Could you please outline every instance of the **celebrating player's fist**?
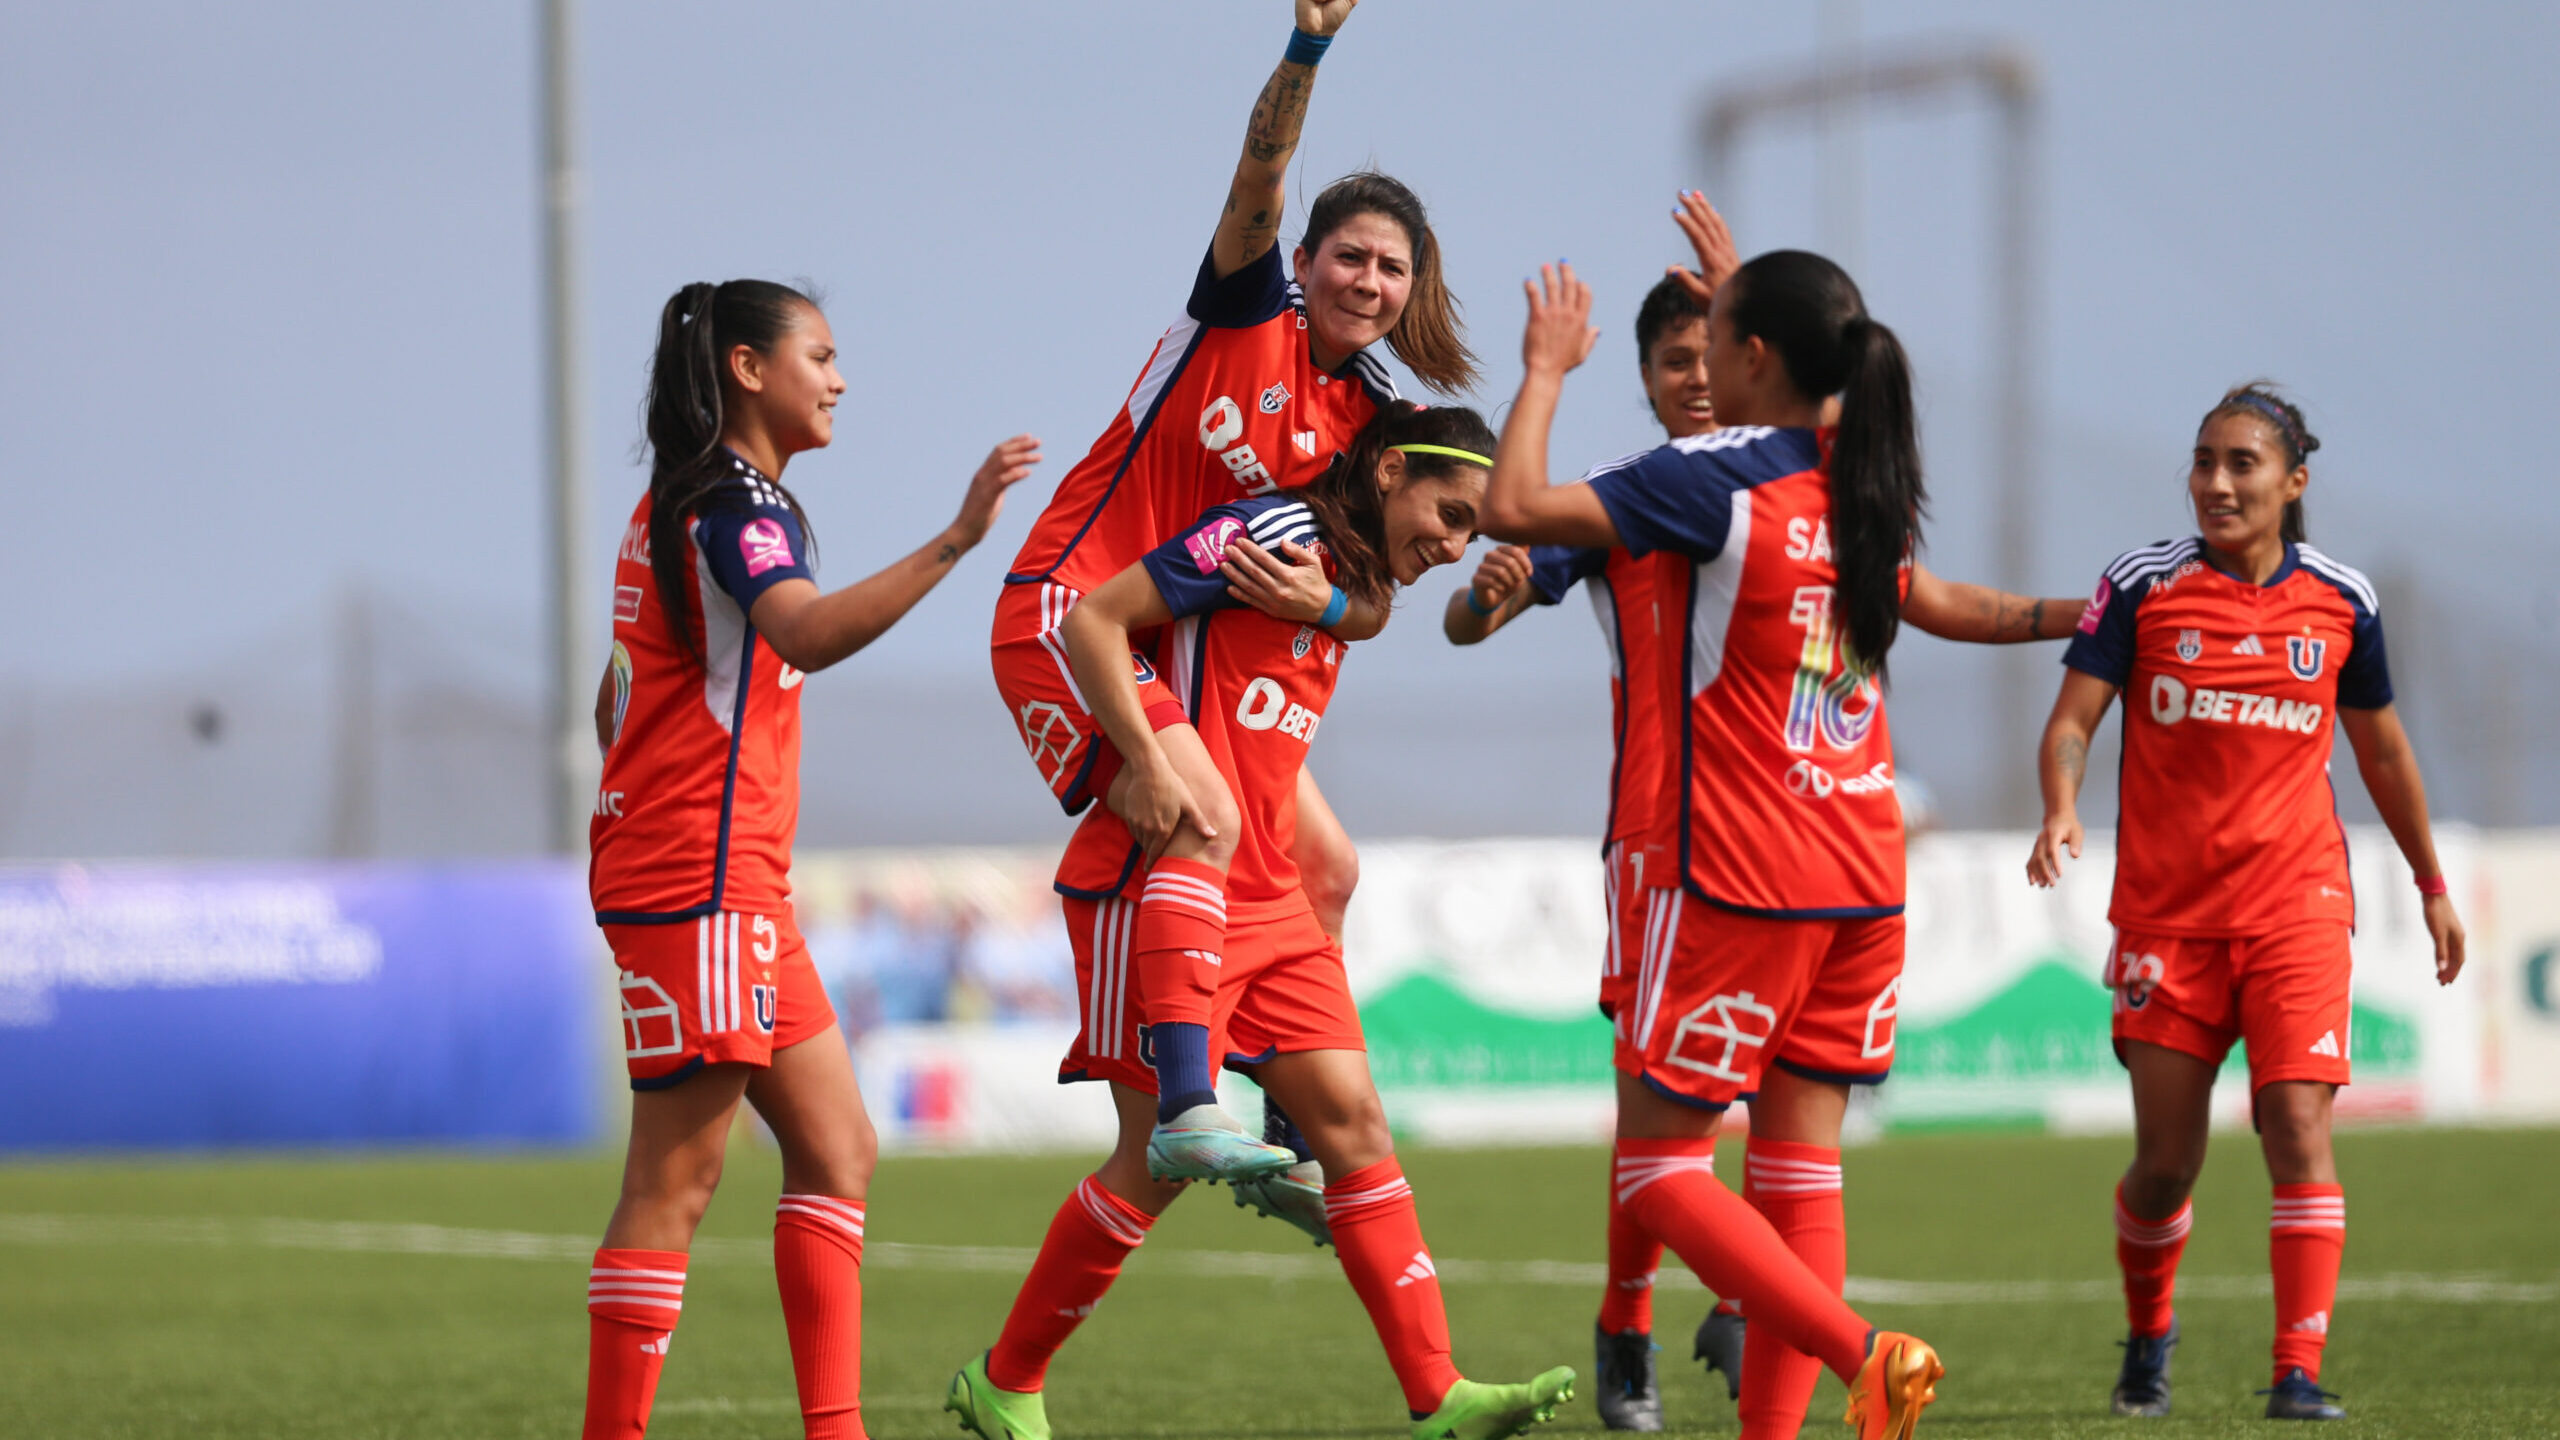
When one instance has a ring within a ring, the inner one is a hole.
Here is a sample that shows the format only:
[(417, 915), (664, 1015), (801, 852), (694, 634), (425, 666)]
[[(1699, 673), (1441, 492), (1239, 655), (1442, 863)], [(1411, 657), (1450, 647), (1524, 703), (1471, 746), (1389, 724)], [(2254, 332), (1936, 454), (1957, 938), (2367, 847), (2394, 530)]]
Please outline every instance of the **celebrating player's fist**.
[(1296, 28), (1311, 36), (1330, 36), (1337, 32), (1359, 0), (1294, 0)]
[(1532, 568), (1528, 552), (1523, 546), (1503, 545), (1490, 550), (1481, 561), (1472, 579), (1470, 588), (1476, 608), (1482, 612), (1489, 612), (1511, 599), (1530, 579)]

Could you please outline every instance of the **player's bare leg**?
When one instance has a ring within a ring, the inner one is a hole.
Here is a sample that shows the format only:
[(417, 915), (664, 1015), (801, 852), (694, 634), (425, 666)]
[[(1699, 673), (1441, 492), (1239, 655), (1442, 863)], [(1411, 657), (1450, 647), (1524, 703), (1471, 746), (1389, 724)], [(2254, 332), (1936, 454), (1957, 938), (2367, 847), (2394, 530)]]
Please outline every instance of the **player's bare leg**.
[(744, 1096), (775, 1135), (783, 1166), (783, 1191), (834, 1196), (858, 1202), (864, 1200), (877, 1163), (879, 1141), (862, 1099), (852, 1060), (840, 1030), (830, 1027), (809, 1039), (776, 1052), (769, 1067), (751, 1075)]
[(949, 1383), (943, 1408), (984, 1440), (1046, 1440), (1050, 1433), (1042, 1392), (1050, 1360), (1109, 1290), (1127, 1256), (1142, 1241), (1149, 1227), (1187, 1187), (1180, 1182), (1157, 1181), (1148, 1173), (1147, 1148), (1156, 1123), (1154, 1096), (1114, 1081), (1109, 1086), (1118, 1118), (1118, 1134), (1112, 1154), (1059, 1208), (995, 1346), (963, 1367)]
[(773, 1131), (782, 1155), (782, 1189), (775, 1215), (774, 1261), (807, 1436), (856, 1440), (864, 1434), (860, 1413), (861, 1355), (861, 1270), (869, 1188), (879, 1149), (842, 1033), (831, 1025), (805, 1040), (774, 1053), (771, 1065), (750, 1078), (745, 1096)]
[(1490, 1385), (1464, 1380), (1453, 1364), (1442, 1292), (1363, 1051), (1321, 1050), (1278, 1055), (1256, 1068), (1255, 1079), (1295, 1116), (1328, 1180), (1324, 1192), (1336, 1255), (1373, 1322), (1412, 1413), (1418, 1440), (1510, 1434), (1546, 1418), (1572, 1393), (1574, 1371), (1559, 1366), (1522, 1385)]
[(606, 1248), (686, 1251), (721, 1177), (730, 1127), (753, 1068), (742, 1064), (715, 1064), (669, 1089), (634, 1092), (622, 1190), (603, 1238)]
[(2179, 1338), (2174, 1306), (2175, 1279), (2191, 1221), (2189, 1196), (2203, 1166), (2208, 1143), (2211, 1090), (2218, 1066), (2193, 1055), (2143, 1041), (2124, 1040), (2119, 1047), (2130, 1078), (2136, 1118), (2136, 1153), (2118, 1188), (2115, 1205), (2119, 1263), (2127, 1300), (2128, 1331), (2124, 1356), (2110, 1402), (2116, 1414), (2156, 1418), (2171, 1413), (2171, 1363)]
[(2318, 1385), (2320, 1364), (2333, 1312), (2345, 1232), (2345, 1200), (2336, 1169), (2330, 1134), (2336, 1086), (2325, 1082), (2279, 1080), (2259, 1088), (2253, 1098), (2262, 1147), (2273, 1186), (2269, 1255), (2277, 1308), (2272, 1382), (2266, 1414), (2271, 1418), (2329, 1420), (2346, 1415)]

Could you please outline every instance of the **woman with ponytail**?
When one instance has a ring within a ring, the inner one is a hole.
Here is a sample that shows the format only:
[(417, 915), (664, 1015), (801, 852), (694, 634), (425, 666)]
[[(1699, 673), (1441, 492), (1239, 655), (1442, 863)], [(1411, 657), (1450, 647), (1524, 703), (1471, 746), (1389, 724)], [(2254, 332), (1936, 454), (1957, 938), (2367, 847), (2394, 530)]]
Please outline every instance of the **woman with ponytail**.
[(2107, 567), (2072, 644), (2038, 759), (2046, 815), (2026, 868), (2031, 884), (2051, 887), (2083, 841), (2076, 803), (2095, 729), (2121, 690), (2125, 697), (2110, 961), (2115, 1052), (2130, 1076), (2136, 1152), (2115, 1193), (2114, 1214), (2130, 1331), (2111, 1403), (2117, 1415), (2167, 1415), (2171, 1406), (2170, 1360), (2179, 1340), (2173, 1288), (2192, 1218), (2189, 1196), (2205, 1158), (2212, 1087), (2234, 1042), (2245, 1042), (2254, 1121), (2273, 1191), (2269, 1248), (2276, 1314), (2268, 1418), (2335, 1420), (2346, 1414), (2318, 1384), (2337, 1291), (2347, 1214), (2329, 1132), (2336, 1090), (2351, 1079), (2351, 941), (2357, 906), (2329, 768), (2336, 730), (2344, 730), (2366, 787), (2413, 875), (2439, 984), (2451, 984), (2465, 964), (2465, 935), (2433, 844), (2423, 779), (2394, 703), (2376, 591), (2362, 574), (2305, 543), (2302, 501), (2317, 440), (2292, 402), (2263, 382), (2229, 390), (2201, 419), (2187, 479), (2197, 533), (2129, 550)]
[[(1037, 771), (1069, 816), (1111, 792), (1123, 758), (1102, 730), (1067, 659), (1061, 627), (1080, 600), (1212, 506), (1299, 488), (1318, 478), (1395, 392), (1376, 350), (1381, 343), (1436, 392), (1458, 394), (1475, 384), (1476, 364), (1445, 281), (1441, 249), (1419, 197), (1391, 176), (1364, 172), (1342, 178), (1317, 195), (1296, 248), (1280, 245), (1286, 178), (1321, 62), (1358, 0), (1291, 0), (1296, 27), (1256, 101), (1218, 221), (1182, 312), (1160, 339), (1094, 448), (1066, 475), (1014, 561), (993, 619), (992, 657), (997, 689)], [(1230, 576), (1245, 602), (1352, 642), (1372, 637), (1386, 621), (1383, 607), (1331, 585), (1308, 556), (1247, 543), (1234, 547)], [(1321, 920), (1335, 934), (1357, 874), (1354, 848), (1309, 776), (1299, 777), (1298, 861)], [(1190, 824), (1231, 805), (1214, 770), (1181, 753), (1173, 757)]]
[[(1647, 683), (1663, 693), (1678, 886), (1655, 891), (1636, 982), (1618, 1009), (1615, 1198), (1629, 1227), (1659, 1241), (1751, 1318), (1743, 1381), (1745, 1436), (1794, 1435), (1820, 1365), (1849, 1385), (1848, 1421), (1863, 1440), (1910, 1436), (1944, 1369), (1925, 1341), (1872, 1328), (1840, 1298), (1846, 1267), (1837, 1142), (1849, 1085), (1879, 1081), (1890, 1064), (1903, 948), (1904, 844), (1882, 688), (1886, 658), (1899, 630), (1925, 501), (1907, 362), (1894, 332), (1868, 315), (1855, 283), (1831, 261), (1799, 251), (1770, 252), (1740, 266), (1702, 246), (1699, 286), (1710, 294), (1706, 361), (1719, 430), (1674, 441), (1570, 486), (1547, 485), (1548, 434), (1566, 375), (1591, 351), (1590, 291), (1563, 265), (1530, 282), (1524, 377), (1486, 498), (1484, 531), (1502, 540), (1676, 556), (1660, 590), (1685, 629)], [(1713, 1175), (1714, 1141), (1728, 1106), (1753, 1093), (1745, 1198)]]
[[(1061, 1080), (1107, 1080), (1121, 1122), (1117, 1148), (1061, 1205), (996, 1344), (952, 1379), (945, 1405), (984, 1440), (1047, 1440), (1046, 1368), (1189, 1178), (1239, 1179), (1239, 1203), (1259, 1203), (1333, 1246), (1387, 1353), (1419, 1440), (1475, 1440), (1516, 1434), (1569, 1399), (1575, 1373), (1561, 1366), (1522, 1384), (1465, 1381), (1454, 1366), (1442, 1297), (1371, 1074), (1338, 940), (1324, 927), (1295, 862), (1300, 775), (1345, 661), (1346, 644), (1317, 626), (1244, 606), (1222, 572), (1228, 552), (1251, 536), (1266, 550), (1296, 545), (1342, 590), (1383, 611), (1401, 587), (1462, 557), (1475, 529), (1494, 437), (1474, 410), (1394, 402), (1371, 420), (1317, 480), (1298, 490), (1212, 505), (1083, 600), (1062, 624), (1064, 648), (1104, 733), (1127, 759), (1107, 805), (1088, 811), (1057, 872), (1077, 965), (1083, 1029), (1060, 1067)], [(1205, 827), (1152, 835), (1121, 819), (1125, 791), (1160, 783), (1177, 748), (1207, 760), (1228, 798)], [(1303, 1123), (1303, 1155), (1218, 1127), (1213, 1078), (1220, 1065), (1245, 1073)], [(1147, 953), (1146, 909), (1169, 901), (1190, 931), (1170, 957)], [(1159, 662), (1131, 662), (1133, 635), (1166, 632)]]
[(771, 1126), (784, 1160), (773, 1252), (807, 1435), (814, 1440), (859, 1440), (860, 1272), (865, 1199), (877, 1148), (844, 1041), (793, 920), (788, 878), (798, 802), (799, 694), (805, 675), (841, 662), (892, 626), (984, 536), (1006, 493), (1039, 459), (1037, 441), (1021, 436), (997, 445), (970, 481), (957, 518), (925, 547), (853, 586), (821, 593), (806, 515), (781, 478), (792, 455), (828, 445), (843, 389), (830, 327), (814, 300), (784, 285), (740, 280), (685, 286), (663, 308), (645, 415), (652, 473), (618, 551), (611, 657), (595, 710), (604, 767), (590, 829), (592, 903), (619, 970), (624, 1046), (634, 1101), (623, 1189), (590, 1272), (591, 1343), (584, 1440), (641, 1436), (682, 1298), (689, 1245), (719, 1177), (732, 1120), (742, 1098)]

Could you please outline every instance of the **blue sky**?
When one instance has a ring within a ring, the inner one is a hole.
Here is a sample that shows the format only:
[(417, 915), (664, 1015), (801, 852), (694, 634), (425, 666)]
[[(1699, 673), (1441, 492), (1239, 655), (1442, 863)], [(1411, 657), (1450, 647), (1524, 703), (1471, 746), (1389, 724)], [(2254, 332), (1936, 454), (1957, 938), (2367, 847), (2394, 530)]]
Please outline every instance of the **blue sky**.
[[(27, 693), (144, 685), (296, 633), (347, 584), (367, 585), (439, 625), (444, 647), (495, 693), (533, 699), (542, 629), (533, 11), (524, 5), (202, 7), (138, 0), (0, 16), (0, 266), (0, 483), (25, 517), (0, 583), (17, 624), (0, 633), (0, 685)], [(2047, 87), (2039, 388), (2047, 409), (2034, 569), (2008, 583), (2078, 594), (2113, 552), (2183, 529), (2182, 456), (2197, 416), (2227, 383), (2266, 374), (2296, 390), (2325, 440), (2309, 503), (2322, 547), (2419, 595), (2437, 693), (2410, 705), (2424, 755), (2444, 766), (2488, 676), (2511, 717), (2547, 711), (2560, 644), (2560, 587), (2544, 561), (2560, 525), (2542, 420), (2560, 376), (2551, 237), (2560, 227), (2559, 11), (2540, 6), (1915, 4), (1865, 7), (1866, 45), (1985, 36), (2031, 50)], [(1252, 95), (1286, 39), (1284, 4), (1158, 2), (1109, 7), (591, 4), (584, 51), (590, 579), (600, 649), (606, 562), (641, 479), (631, 451), (655, 310), (685, 280), (804, 274), (824, 284), (852, 388), (834, 446), (791, 469), (841, 581), (936, 530), (986, 446), (1020, 429), (1048, 440), (1053, 479), (1096, 434), (1181, 297), (1215, 214)], [(1626, 329), (1637, 297), (1681, 247), (1666, 210), (1697, 171), (1693, 120), (1717, 83), (1803, 62), (1817, 38), (1813, 6), (1368, 0), (1323, 68), (1291, 198), (1370, 162), (1404, 176), (1429, 200), (1499, 406), (1517, 379), (1518, 280), (1540, 260), (1569, 255), (1595, 284), (1608, 334), (1568, 394), (1555, 445), (1559, 469), (1648, 442)], [(1919, 366), (1936, 504), (1931, 563), (1967, 577), (1989, 565), (1985, 113), (1958, 103), (1870, 114), (1861, 235), (1822, 233), (1809, 137), (1777, 132), (1751, 148), (1727, 197), (1746, 250), (1794, 244), (1855, 250), (1873, 311), (1902, 330)], [(1455, 576), (1430, 579), (1347, 685), (1326, 741), (1355, 770), (1435, 754), (1412, 732), (1451, 706), (1496, 731), (1515, 700), (1578, 796), (1595, 784), (1602, 666), (1589, 620), (1559, 615), (1470, 654), (1441, 644), (1433, 615)], [(992, 589), (1047, 480), (1036, 479), (984, 548), (901, 629), (820, 685), (877, 706), (907, 686), (958, 694), (981, 680)], [(1970, 815), (2000, 758), (1981, 754), (1987, 665), (1931, 643), (1896, 658), (1905, 760)], [(2553, 765), (2529, 755), (2526, 771), (2438, 783), (2448, 807), (2481, 812), (2521, 786), (2532, 814), (2560, 819)], [(1464, 813), (1494, 828), (1570, 828), (1578, 810), (1491, 802)], [(1443, 788), (1513, 789), (1497, 748)]]

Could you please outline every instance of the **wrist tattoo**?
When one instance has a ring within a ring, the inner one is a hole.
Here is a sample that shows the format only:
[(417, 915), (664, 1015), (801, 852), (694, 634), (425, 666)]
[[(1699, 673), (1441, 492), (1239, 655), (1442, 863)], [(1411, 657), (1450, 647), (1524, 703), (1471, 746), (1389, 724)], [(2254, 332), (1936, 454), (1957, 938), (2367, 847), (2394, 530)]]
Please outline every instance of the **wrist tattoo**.
[(2043, 640), (2042, 624), (2046, 601), (2040, 598), (2031, 605), (2026, 626), (2028, 639)]
[(954, 544), (946, 542), (938, 550), (936, 556), (937, 563), (946, 564), (954, 562), (958, 557), (960, 553), (959, 547)]
[(2064, 736), (2055, 745), (2056, 766), (2076, 789), (2085, 774), (2087, 747), (2085, 742), (2076, 736)]

